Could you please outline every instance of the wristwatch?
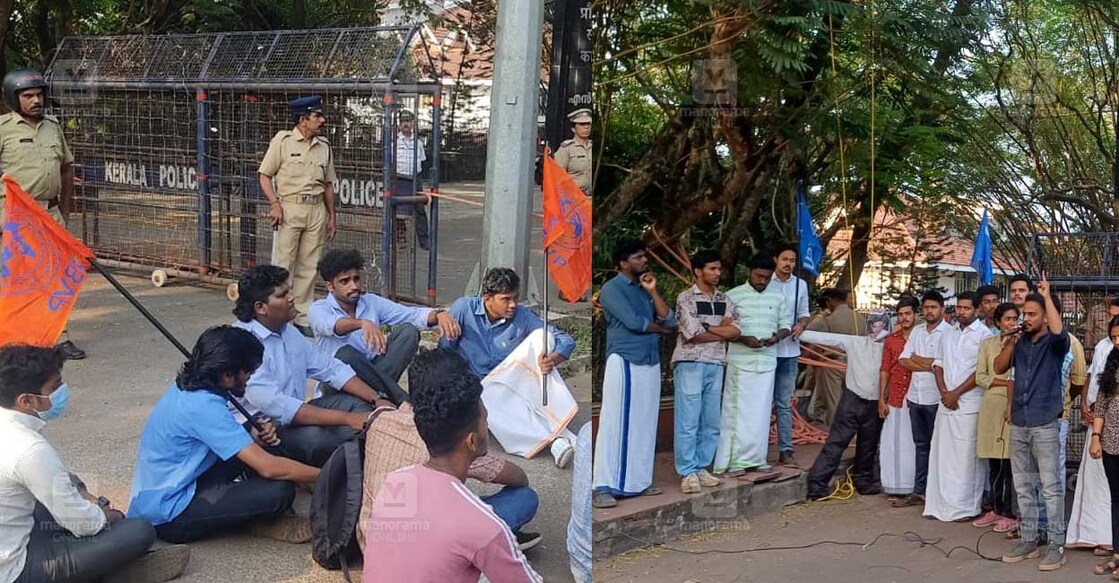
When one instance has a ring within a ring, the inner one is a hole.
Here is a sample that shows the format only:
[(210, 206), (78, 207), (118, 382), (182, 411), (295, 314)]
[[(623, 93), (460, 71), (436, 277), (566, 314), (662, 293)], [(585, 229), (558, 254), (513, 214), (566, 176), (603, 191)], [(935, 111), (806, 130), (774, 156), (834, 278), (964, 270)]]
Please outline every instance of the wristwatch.
[(111, 504), (110, 500), (103, 496), (99, 496), (97, 500), (97, 506), (103, 509), (110, 508)]

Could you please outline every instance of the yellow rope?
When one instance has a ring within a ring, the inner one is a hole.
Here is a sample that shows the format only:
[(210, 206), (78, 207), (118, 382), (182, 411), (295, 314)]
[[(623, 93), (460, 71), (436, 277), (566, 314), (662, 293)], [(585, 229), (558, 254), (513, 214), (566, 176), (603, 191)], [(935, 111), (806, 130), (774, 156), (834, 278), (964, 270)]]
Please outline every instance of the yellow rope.
[(831, 494), (816, 501), (820, 502), (831, 500), (847, 500), (853, 497), (856, 492), (851, 475), (853, 465), (848, 467), (846, 471), (844, 477), (837, 480), (835, 485)]

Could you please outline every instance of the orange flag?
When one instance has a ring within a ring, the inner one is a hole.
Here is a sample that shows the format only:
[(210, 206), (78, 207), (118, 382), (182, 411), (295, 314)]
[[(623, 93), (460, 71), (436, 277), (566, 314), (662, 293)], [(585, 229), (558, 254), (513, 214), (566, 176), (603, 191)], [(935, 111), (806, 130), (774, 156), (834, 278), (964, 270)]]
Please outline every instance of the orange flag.
[(86, 269), (95, 255), (58, 223), (9, 176), (2, 177), (6, 194), (6, 212), (0, 240), (0, 346), (17, 342), (52, 347), (58, 340), (76, 301), (79, 290), (86, 277)]
[(591, 245), (592, 229), (591, 202), (566, 172), (554, 160), (549, 154), (545, 152), (543, 172), (544, 245), (549, 273), (556, 284), (561, 296), (569, 302), (575, 302), (590, 288), (591, 276)]

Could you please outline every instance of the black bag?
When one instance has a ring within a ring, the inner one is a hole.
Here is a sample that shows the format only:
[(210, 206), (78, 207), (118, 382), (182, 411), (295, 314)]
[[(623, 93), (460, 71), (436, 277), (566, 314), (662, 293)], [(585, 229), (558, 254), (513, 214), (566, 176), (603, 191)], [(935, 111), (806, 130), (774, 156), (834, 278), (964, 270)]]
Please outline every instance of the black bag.
[[(313, 492), (310, 510), (310, 518), (312, 533), (312, 557), (316, 563), (328, 570), (342, 569), (346, 582), (350, 582), (349, 566), (361, 561), (361, 551), (356, 534), (363, 498), (364, 430), (360, 438), (345, 442), (335, 450), (322, 468)], [(377, 409), (366, 424), (366, 431), (374, 418), (386, 409)]]

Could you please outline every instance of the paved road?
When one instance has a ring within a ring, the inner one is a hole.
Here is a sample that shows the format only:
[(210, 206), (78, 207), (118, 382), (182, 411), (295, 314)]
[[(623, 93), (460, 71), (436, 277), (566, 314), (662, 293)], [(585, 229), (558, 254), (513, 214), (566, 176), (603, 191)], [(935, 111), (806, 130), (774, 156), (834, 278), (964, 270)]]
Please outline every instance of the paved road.
[[(942, 522), (921, 518), (919, 508), (895, 509), (888, 506), (883, 497), (856, 497), (850, 500), (796, 505), (752, 521), (744, 521), (719, 532), (705, 532), (670, 543), (668, 547), (709, 554), (686, 554), (655, 546), (595, 562), (593, 579), (597, 583), (731, 583), (735, 582), (770, 583), (859, 580), (864, 583), (923, 582), (944, 583), (970, 581), (1021, 583), (1036, 581), (1050, 583), (1092, 580), (1095, 559), (1088, 550), (1070, 550), (1068, 564), (1057, 572), (1045, 573), (1037, 571), (1037, 559), (1013, 565), (984, 561), (969, 551), (951, 548), (958, 545), (974, 549), (980, 536), (991, 529), (980, 530), (968, 524)], [(999, 556), (1014, 546), (1003, 534), (993, 533), (983, 536), (979, 550), (987, 556)], [(911, 530), (927, 540), (942, 539), (938, 546), (952, 554), (947, 558), (935, 548), (893, 536), (884, 536), (867, 549), (862, 547), (883, 533), (902, 535)], [(802, 549), (724, 554), (709, 553), (766, 547), (798, 547), (826, 540), (859, 543), (854, 545), (825, 544)]]
[[(93, 491), (108, 497), (121, 507), (127, 502), (139, 434), (151, 408), (164, 391), (183, 358), (152, 326), (99, 276), (91, 274), (70, 324), (73, 339), (90, 354), (88, 360), (68, 363), (64, 373), (74, 392), (66, 415), (48, 425), (45, 432), (71, 470), (80, 474)], [(310, 558), (310, 544), (294, 546), (232, 533), (193, 546), (192, 561), (182, 582), (193, 582), (342, 581), (341, 575), (319, 569)], [(570, 581), (565, 541), (566, 526), (570, 510), (571, 470), (560, 470), (548, 459), (518, 460), (542, 496), (538, 517), (527, 527), (545, 534), (544, 542), (528, 554), (531, 562), (550, 581)], [(231, 306), (222, 289), (173, 283), (156, 290), (146, 280), (121, 276), (121, 280), (188, 348), (205, 327), (232, 321)], [(573, 379), (574, 392), (584, 407), (573, 428), (589, 419), (590, 384), (589, 373)], [(297, 500), (297, 509), (305, 512), (310, 498), (303, 493)]]

